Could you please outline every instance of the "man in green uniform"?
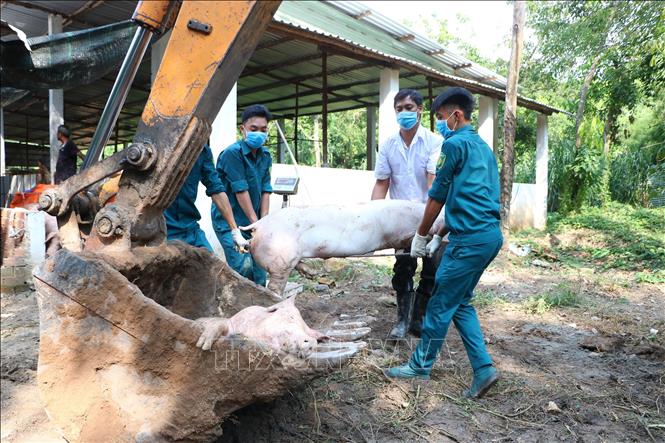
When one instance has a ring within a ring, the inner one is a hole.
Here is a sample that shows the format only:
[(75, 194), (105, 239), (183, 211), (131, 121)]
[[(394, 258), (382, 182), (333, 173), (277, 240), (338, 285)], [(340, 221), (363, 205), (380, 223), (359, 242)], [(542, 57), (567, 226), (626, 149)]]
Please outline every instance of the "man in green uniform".
[[(240, 226), (248, 226), (269, 213), (269, 197), (272, 192), (271, 181), (271, 170), (272, 162), (270, 152), (263, 146), (267, 138), (268, 124), (273, 117), (264, 105), (252, 105), (245, 109), (242, 115), (240, 129), (243, 138), (222, 151), (218, 157), (216, 169), (225, 191), (229, 199), (235, 221)], [(236, 250), (232, 233), (232, 229), (217, 208), (213, 206), (212, 211), (213, 228), (224, 250), (227, 262), (238, 273), (260, 285), (265, 286), (267, 277), (266, 271), (255, 263), (251, 254)], [(246, 238), (250, 238), (249, 233), (242, 233)]]
[(201, 217), (195, 203), (197, 198), (199, 182), (204, 184), (207, 196), (211, 197), (214, 206), (225, 220), (231, 229), (231, 234), (236, 248), (243, 249), (248, 249), (249, 243), (243, 236), (235, 223), (229, 201), (213, 164), (211, 148), (206, 143), (173, 203), (164, 212), (167, 229), (167, 239), (172, 240), (180, 240), (196, 247), (203, 247), (213, 252), (212, 248), (205, 235), (198, 223)]
[(450, 241), (436, 274), (434, 292), (427, 306), (420, 340), (407, 365), (386, 369), (386, 376), (398, 378), (422, 378), (427, 379), (452, 321), (458, 329), (474, 372), (472, 386), (463, 394), (470, 398), (480, 398), (497, 382), (499, 376), (486, 349), (479, 321), (471, 302), (473, 291), (485, 269), (497, 255), (503, 242), (500, 226), (500, 193), (497, 163), (492, 151), (469, 124), (475, 101), (472, 94), (464, 88), (454, 87), (447, 90), (435, 99), (431, 109), (437, 116), (437, 127), (444, 137), (444, 141), (435, 179), (429, 193), (423, 218), (412, 243), (411, 255), (423, 256), (437, 249), (440, 239), (438, 235), (427, 245), (427, 234), (445, 203), (445, 219)]

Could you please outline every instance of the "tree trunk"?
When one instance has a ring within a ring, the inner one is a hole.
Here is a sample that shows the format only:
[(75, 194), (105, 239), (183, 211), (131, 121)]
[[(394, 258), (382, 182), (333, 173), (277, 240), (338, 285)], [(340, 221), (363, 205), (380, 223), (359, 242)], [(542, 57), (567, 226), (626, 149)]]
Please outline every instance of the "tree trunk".
[(316, 114), (313, 119), (314, 121), (313, 136), (313, 140), (315, 156), (315, 164), (316, 168), (321, 167), (321, 148), (319, 136), (320, 116)]
[[(595, 76), (597, 70), (603, 53), (601, 52), (595, 56), (591, 66), (585, 77), (580, 93), (580, 98), (576, 115), (575, 124), (575, 151), (573, 159), (574, 162), (580, 153), (581, 145), (581, 138), (580, 129), (584, 115), (585, 108), (588, 94), (592, 81)], [(577, 208), (579, 205), (578, 200), (582, 185), (581, 180), (575, 176), (569, 176), (568, 181), (570, 188), (570, 208)]]
[(581, 145), (581, 137), (579, 131), (583, 119), (587, 98), (591, 83), (598, 68), (602, 56), (602, 52), (596, 55), (588, 72), (583, 83), (580, 93), (580, 99), (576, 115), (575, 126), (575, 135), (576, 139), (575, 144), (576, 154), (579, 150)]
[(612, 132), (612, 127), (614, 123), (614, 111), (609, 110), (606, 117), (604, 128), (603, 141), (604, 139), (604, 148), (603, 152), (606, 160), (609, 159), (610, 150), (613, 139)]
[(505, 238), (509, 237), (509, 229), (510, 204), (511, 200), (514, 175), (514, 146), (516, 123), (517, 101), (517, 89), (523, 40), (523, 34), (525, 19), (525, 1), (515, 1), (514, 5), (511, 50), (505, 102), (504, 121), (504, 147), (502, 160), (501, 181), (501, 227)]

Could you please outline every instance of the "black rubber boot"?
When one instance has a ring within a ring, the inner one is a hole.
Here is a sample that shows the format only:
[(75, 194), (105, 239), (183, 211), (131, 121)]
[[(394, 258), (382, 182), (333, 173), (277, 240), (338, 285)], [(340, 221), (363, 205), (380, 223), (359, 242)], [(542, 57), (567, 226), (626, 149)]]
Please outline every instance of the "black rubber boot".
[(397, 299), (398, 317), (397, 322), (389, 334), (391, 338), (405, 338), (411, 320), (414, 303), (415, 295), (413, 291), (409, 291), (405, 292), (397, 292)]
[(414, 306), (409, 328), (409, 332), (416, 337), (420, 338), (422, 329), (422, 324), (427, 306), (427, 304), (430, 298), (431, 294), (427, 294), (419, 292), (417, 292), (415, 298)]

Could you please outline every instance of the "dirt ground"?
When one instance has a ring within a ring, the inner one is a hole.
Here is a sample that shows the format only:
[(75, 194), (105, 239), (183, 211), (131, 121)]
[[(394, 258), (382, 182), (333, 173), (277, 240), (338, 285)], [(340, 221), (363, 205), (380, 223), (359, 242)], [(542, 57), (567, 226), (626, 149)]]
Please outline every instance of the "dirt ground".
[[(256, 404), (235, 413), (226, 423), (222, 442), (269, 441), (355, 441), (363, 442), (438, 441), (578, 441), (582, 442), (665, 441), (665, 284), (637, 282), (633, 274), (614, 270), (600, 272), (591, 267), (572, 268), (553, 261), (544, 263), (504, 251), (483, 276), (475, 300), (490, 352), (503, 378), (481, 401), (467, 401), (460, 396), (472, 377), (462, 343), (453, 326), (430, 382), (397, 382), (386, 379), (378, 368), (406, 361), (410, 351), (407, 343), (392, 343), (385, 340), (394, 320), (396, 308), (388, 303), (395, 297), (390, 287), (391, 258), (316, 261), (311, 264), (322, 277), (334, 280), (335, 286), (322, 292), (316, 280), (293, 277), (306, 286), (297, 303), (307, 321), (316, 327), (343, 313), (375, 316), (366, 350), (343, 369), (320, 378), (268, 404)], [(39, 403), (36, 381), (38, 334), (38, 315), (34, 293), (2, 295), (1, 421), (2, 442), (59, 441)]]

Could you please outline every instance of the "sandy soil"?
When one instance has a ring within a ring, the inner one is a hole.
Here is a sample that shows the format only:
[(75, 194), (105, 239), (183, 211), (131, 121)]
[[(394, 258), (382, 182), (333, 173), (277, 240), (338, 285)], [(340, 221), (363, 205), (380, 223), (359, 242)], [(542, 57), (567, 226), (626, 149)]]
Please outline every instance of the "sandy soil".
[[(451, 327), (448, 340), (429, 382), (396, 382), (386, 379), (377, 368), (405, 361), (409, 354), (408, 344), (385, 342), (395, 316), (395, 306), (389, 306), (391, 259), (341, 260), (311, 263), (320, 275), (335, 280), (335, 287), (323, 292), (315, 292), (316, 282), (298, 277), (306, 289), (297, 302), (306, 320), (315, 327), (344, 312), (374, 315), (368, 349), (348, 366), (267, 404), (257, 404), (239, 411), (227, 421), (222, 442), (266, 441), (525, 441), (665, 441), (665, 285), (636, 283), (633, 274), (614, 271), (599, 273), (590, 268), (567, 269), (553, 262), (547, 269), (532, 265), (530, 260), (502, 253), (484, 276), (477, 291), (477, 304), (489, 349), (503, 378), (485, 399), (475, 402), (460, 398), (472, 375), (458, 333)], [(1, 411), (2, 442), (63, 441), (49, 426), (48, 419), (40, 405), (36, 385), (38, 315), (34, 293), (2, 295)], [(565, 295), (573, 301), (564, 306), (543, 307), (536, 302), (546, 295)]]

